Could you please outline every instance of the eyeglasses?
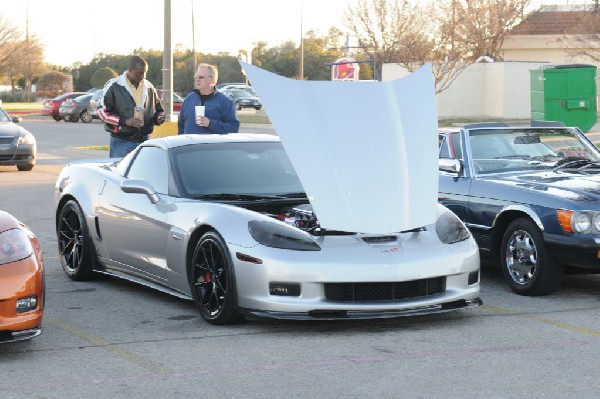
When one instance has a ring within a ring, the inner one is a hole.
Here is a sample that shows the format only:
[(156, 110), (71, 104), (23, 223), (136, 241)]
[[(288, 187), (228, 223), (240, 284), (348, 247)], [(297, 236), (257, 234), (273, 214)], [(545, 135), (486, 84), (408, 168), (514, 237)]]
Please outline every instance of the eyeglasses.
[(212, 75), (204, 75), (206, 76), (200, 75), (196, 75), (195, 78), (197, 79), (208, 78), (212, 78)]

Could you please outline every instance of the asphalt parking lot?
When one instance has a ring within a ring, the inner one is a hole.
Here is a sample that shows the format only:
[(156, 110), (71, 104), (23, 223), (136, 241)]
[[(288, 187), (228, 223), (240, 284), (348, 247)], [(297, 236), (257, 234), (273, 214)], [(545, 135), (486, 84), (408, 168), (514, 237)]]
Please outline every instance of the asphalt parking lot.
[[(271, 396), (308, 397), (515, 398), (585, 398), (598, 396), (597, 369), (600, 365), (600, 275), (569, 276), (559, 291), (547, 297), (521, 297), (512, 293), (503, 282), (501, 273), (495, 264), (485, 263), (482, 270), (482, 307), (440, 315), (384, 320), (334, 322), (290, 322), (253, 320), (236, 326), (217, 327), (203, 322), (192, 303), (123, 281), (108, 279), (78, 283), (67, 279), (60, 266), (54, 229), (53, 187), (57, 174), (66, 163), (74, 159), (104, 157), (107, 152), (80, 148), (108, 144), (108, 137), (97, 119), (89, 124), (56, 122), (44, 117), (25, 118), (22, 125), (35, 135), (38, 143), (38, 163), (32, 172), (19, 172), (13, 167), (0, 167), (0, 207), (26, 223), (40, 238), (46, 266), (47, 300), (42, 335), (30, 341), (0, 346), (0, 398), (38, 398), (174, 397), (262, 398)], [(272, 133), (269, 126), (246, 126), (250, 131)]]

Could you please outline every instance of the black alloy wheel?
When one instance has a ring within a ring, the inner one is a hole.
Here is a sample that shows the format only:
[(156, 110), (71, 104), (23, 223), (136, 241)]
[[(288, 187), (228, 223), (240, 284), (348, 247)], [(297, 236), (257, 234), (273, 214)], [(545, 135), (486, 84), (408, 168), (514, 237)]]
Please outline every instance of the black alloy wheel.
[(193, 255), (190, 272), (190, 284), (195, 302), (200, 311), (202, 317), (208, 322), (215, 325), (230, 324), (240, 321), (242, 317), (236, 310), (236, 294), (232, 263), (230, 259), (223, 239), (215, 232), (209, 231), (203, 235), (196, 245)]
[(62, 207), (57, 224), (57, 234), (59, 254), (61, 264), (65, 272), (71, 279), (79, 281), (88, 280), (92, 279), (95, 262), (94, 251), (82, 210), (76, 201), (70, 200)]

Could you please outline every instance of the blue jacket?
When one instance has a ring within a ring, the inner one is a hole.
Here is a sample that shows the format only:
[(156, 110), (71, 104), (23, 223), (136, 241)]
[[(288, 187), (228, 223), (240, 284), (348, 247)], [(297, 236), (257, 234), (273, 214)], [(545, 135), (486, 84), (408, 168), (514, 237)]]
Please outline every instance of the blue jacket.
[[(233, 102), (225, 95), (217, 91), (212, 94), (201, 105), (201, 98), (198, 91), (194, 90), (186, 96), (183, 102), (178, 119), (178, 134), (216, 134), (237, 133), (240, 125)], [(208, 128), (202, 127), (196, 124), (195, 119), (195, 106), (205, 105), (205, 116), (210, 120), (210, 124)]]

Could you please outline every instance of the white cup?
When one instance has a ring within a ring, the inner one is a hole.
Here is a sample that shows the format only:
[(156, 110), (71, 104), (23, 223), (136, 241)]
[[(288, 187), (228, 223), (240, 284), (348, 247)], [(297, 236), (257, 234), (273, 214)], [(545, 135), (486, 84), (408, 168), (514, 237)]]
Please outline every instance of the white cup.
[(195, 112), (196, 118), (205, 116), (205, 106), (195, 106)]

